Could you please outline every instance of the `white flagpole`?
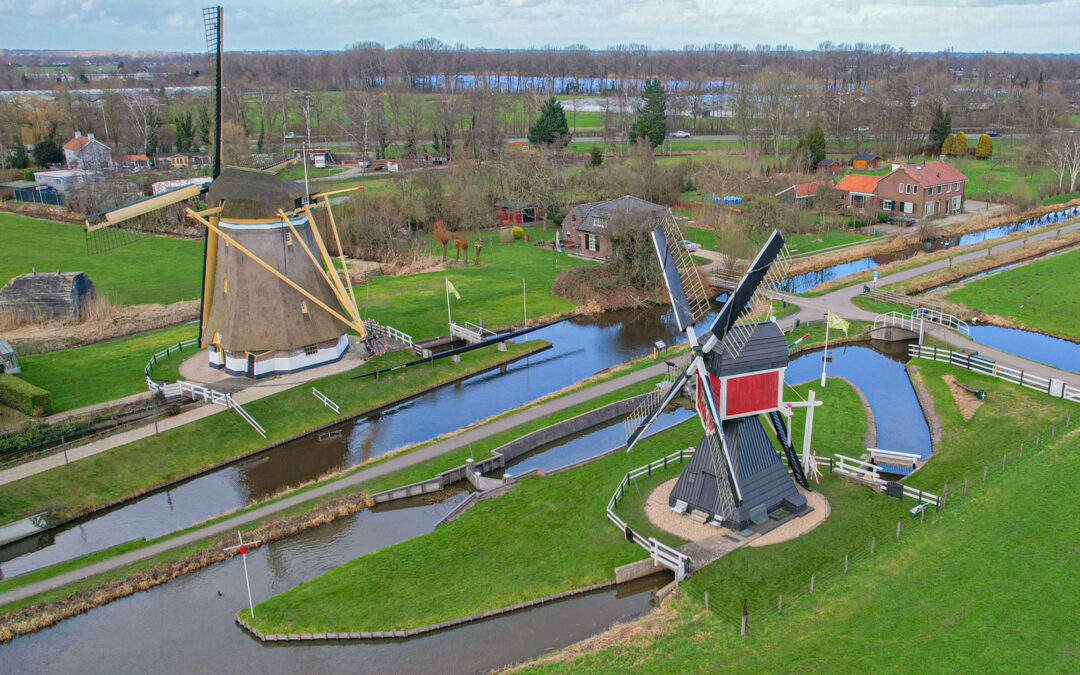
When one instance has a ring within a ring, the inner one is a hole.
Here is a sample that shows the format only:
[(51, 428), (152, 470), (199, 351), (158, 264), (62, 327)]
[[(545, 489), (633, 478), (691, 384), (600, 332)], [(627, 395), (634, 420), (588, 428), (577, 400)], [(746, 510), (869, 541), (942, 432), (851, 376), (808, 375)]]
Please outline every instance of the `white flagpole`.
[(452, 323), (451, 312), (451, 308), (449, 296), (449, 286), (448, 277), (444, 277), (444, 289), (446, 294), (446, 298), (448, 315), (448, 325)]
[(252, 620), (254, 620), (253, 600), (252, 599), (248, 569), (246, 561), (246, 551), (242, 555), (242, 559), (245, 577), (245, 581), (246, 585), (249, 602), (249, 608)]
[(523, 327), (527, 327), (527, 303), (525, 285), (525, 280), (523, 277), (522, 281), (523, 293)]
[(826, 367), (828, 355), (828, 347), (829, 327), (830, 323), (829, 316), (830, 314), (827, 310), (826, 317), (826, 327), (825, 346), (822, 359), (823, 364), (821, 378), (821, 386), (825, 388), (826, 382)]

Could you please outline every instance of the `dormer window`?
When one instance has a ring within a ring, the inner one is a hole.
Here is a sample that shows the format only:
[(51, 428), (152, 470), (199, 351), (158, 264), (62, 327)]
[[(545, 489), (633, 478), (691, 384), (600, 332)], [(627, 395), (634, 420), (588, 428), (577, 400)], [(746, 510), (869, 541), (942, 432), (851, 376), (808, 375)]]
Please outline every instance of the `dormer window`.
[(608, 218), (593, 215), (592, 219), (592, 223), (594, 227), (601, 229), (606, 229)]

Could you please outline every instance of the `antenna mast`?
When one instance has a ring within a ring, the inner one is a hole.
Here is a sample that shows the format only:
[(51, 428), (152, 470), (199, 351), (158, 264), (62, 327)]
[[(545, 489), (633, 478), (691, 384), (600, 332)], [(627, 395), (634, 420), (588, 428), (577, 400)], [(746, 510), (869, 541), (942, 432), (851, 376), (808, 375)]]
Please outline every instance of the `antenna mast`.
[(214, 128), (211, 153), (212, 165), (211, 177), (215, 179), (219, 176), (221, 168), (222, 114), (222, 6), (215, 6), (202, 9), (207, 47), (207, 52), (213, 74), (214, 120)]

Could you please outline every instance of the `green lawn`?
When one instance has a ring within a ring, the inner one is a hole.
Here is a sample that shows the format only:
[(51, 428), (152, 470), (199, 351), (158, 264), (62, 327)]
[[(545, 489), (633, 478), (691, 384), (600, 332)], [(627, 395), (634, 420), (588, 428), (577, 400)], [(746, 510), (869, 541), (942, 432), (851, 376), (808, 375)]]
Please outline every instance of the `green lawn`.
[(17, 275), (31, 272), (34, 267), (40, 272), (55, 271), (83, 271), (89, 275), (98, 292), (123, 305), (150, 303), (164, 304), (198, 298), (201, 291), (202, 241), (153, 236), (146, 236), (126, 246), (93, 256), (87, 255), (84, 229), (78, 225), (53, 222), (0, 213), (0, 252), (0, 284)]
[[(480, 322), (489, 327), (521, 325), (523, 318), (522, 282), (524, 278), (528, 315), (531, 322), (543, 316), (572, 311), (575, 304), (550, 294), (550, 288), (555, 278), (568, 267), (588, 263), (532, 244), (539, 240), (551, 241), (555, 231), (549, 227), (546, 233), (539, 227), (529, 227), (530, 243), (519, 240), (505, 244), (498, 243), (498, 235), (493, 232), (484, 232), (484, 245), (479, 266), (472, 264), (473, 254), (470, 250), (470, 263), (444, 271), (397, 277), (375, 277), (368, 285), (354, 288), (361, 313), (417, 337), (426, 337), (447, 334), (447, 309), (444, 277), (448, 278), (461, 295), (461, 300), (451, 295), (451, 311), (455, 322)], [(432, 242), (432, 248), (441, 258), (441, 248)], [(454, 261), (452, 245), (449, 258)], [(469, 240), (476, 241), (474, 232)]]
[[(939, 377), (946, 372), (970, 374), (927, 362), (924, 372), (947, 432), (934, 458), (909, 480), (913, 485), (938, 486), (947, 479), (950, 487), (949, 507), (941, 513), (928, 512), (924, 525), (901, 510), (913, 502), (897, 502), (852, 484), (825, 484), (833, 510), (827, 523), (797, 540), (761, 549), (741, 549), (709, 566), (683, 584), (683, 597), (675, 599), (658, 634), (622, 640), (600, 651), (546, 668), (582, 672), (658, 671), (789, 672), (793, 664), (810, 672), (878, 672), (891, 654), (928, 672), (1004, 671), (1025, 663), (1034, 672), (1071, 672), (1080, 656), (1076, 641), (1060, 639), (1074, 632), (1080, 596), (1060, 591), (1073, 585), (1076, 573), (1077, 509), (1069, 482), (1059, 479), (1080, 469), (1080, 441), (1075, 434), (1036, 454), (1029, 444), (1023, 460), (1013, 453), (1020, 440), (1029, 440), (1068, 409), (1059, 401), (988, 378), (978, 381), (991, 395), (972, 421), (964, 423)], [(875, 522), (851, 523), (854, 539), (835, 539), (836, 526), (852, 518), (847, 512), (869, 499), (882, 514)], [(744, 597), (750, 602), (749, 635), (739, 637), (738, 618)], [(810, 573), (817, 573), (815, 596), (808, 596)], [(849, 575), (843, 575), (843, 554), (852, 555)], [(989, 463), (989, 483), (981, 484), (982, 463)], [(960, 493), (964, 476), (972, 481), (967, 497)], [(1009, 450), (1007, 469), (1001, 472), (1000, 453)], [(895, 519), (902, 520), (901, 542), (895, 540)], [(869, 556), (869, 537), (877, 537), (876, 555)], [(776, 613), (779, 593), (784, 597), (783, 614)], [(704, 612), (704, 591), (709, 591), (710, 612)]]
[(1080, 308), (1072, 288), (1076, 272), (1080, 263), (1080, 249), (1028, 263), (987, 277), (970, 281), (964, 286), (948, 293), (946, 299), (989, 313), (1007, 317), (1047, 333), (1073, 339), (1080, 339)]
[[(171, 429), (71, 464), (0, 486), (0, 524), (43, 510), (51, 511), (55, 519), (66, 518), (224, 461), (335, 419), (336, 415), (313, 397), (307, 384), (246, 404), (245, 409), (267, 429), (267, 439), (263, 439), (237, 415), (228, 411)], [(310, 383), (340, 405), (343, 415), (359, 412), (492, 366), (544, 346), (541, 340), (510, 345), (506, 354), (487, 348), (461, 355), (461, 364), (444, 359), (429, 367), (413, 368), (382, 376), (377, 384), (370, 378), (353, 382), (350, 371), (317, 380)], [(399, 351), (376, 357), (362, 367), (362, 372), (412, 359), (413, 354)]]
[[(199, 335), (197, 326), (184, 324), (179, 326), (141, 333), (117, 340), (53, 352), (20, 357), (21, 378), (51, 392), (55, 412), (59, 412), (125, 396), (146, 389), (144, 368), (152, 354), (178, 342)], [(176, 379), (176, 370), (185, 355), (177, 354), (154, 373), (158, 377)]]
[(876, 237), (845, 230), (831, 230), (821, 234), (796, 234), (788, 235), (786, 239), (789, 248), (792, 254), (801, 254), (830, 247), (859, 242), (868, 242), (876, 239)]

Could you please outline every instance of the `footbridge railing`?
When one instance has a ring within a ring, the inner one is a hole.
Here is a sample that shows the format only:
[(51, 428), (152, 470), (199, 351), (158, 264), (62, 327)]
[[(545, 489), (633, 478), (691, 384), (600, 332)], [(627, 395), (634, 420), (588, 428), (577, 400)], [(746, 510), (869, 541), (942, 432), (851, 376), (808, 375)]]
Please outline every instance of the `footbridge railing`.
[(635, 531), (613, 512), (631, 481), (642, 476), (651, 475), (653, 471), (664, 470), (671, 464), (680, 463), (693, 454), (695, 448), (688, 448), (674, 453), (627, 472), (607, 504), (607, 518), (623, 532), (626, 539), (642, 547), (656, 563), (673, 571), (678, 582), (684, 579), (690, 574), (690, 556), (660, 542), (652, 537), (646, 538)]
[(955, 316), (933, 309), (923, 307), (913, 309), (910, 314), (894, 311), (889, 312), (878, 315), (874, 321), (874, 328), (886, 326), (896, 326), (920, 333), (923, 322), (928, 322), (947, 327), (970, 337), (970, 328), (967, 323)]
[(942, 348), (913, 345), (909, 345), (909, 356), (931, 360), (959, 367), (1007, 381), (1011, 383), (1045, 393), (1051, 396), (1080, 403), (1080, 388), (1072, 386), (1059, 379), (1042, 377), (1020, 369), (1008, 366), (975, 354), (966, 354)]
[(194, 400), (222, 406), (235, 411), (246, 422), (264, 438), (266, 438), (265, 430), (231, 395), (194, 383), (181, 380), (169, 382), (159, 382), (147, 376), (147, 385), (150, 391), (160, 391), (167, 400), (183, 396)]

